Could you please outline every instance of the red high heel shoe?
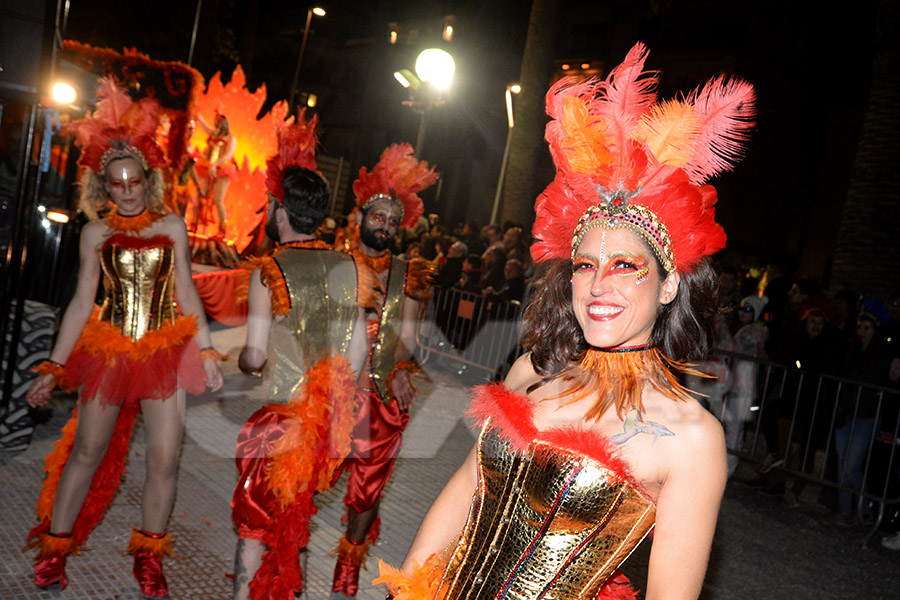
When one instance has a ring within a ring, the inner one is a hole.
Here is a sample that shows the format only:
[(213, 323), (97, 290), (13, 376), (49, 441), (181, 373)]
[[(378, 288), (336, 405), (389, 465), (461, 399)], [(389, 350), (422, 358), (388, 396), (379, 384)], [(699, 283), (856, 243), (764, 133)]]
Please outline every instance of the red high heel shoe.
[(49, 590), (64, 590), (68, 584), (65, 568), (67, 555), (75, 552), (76, 548), (71, 533), (62, 533), (56, 534), (48, 532), (41, 536), (39, 541), (40, 551), (35, 560), (34, 573), (35, 583), (38, 588)]
[(339, 593), (346, 597), (355, 597), (358, 591), (359, 572), (365, 561), (371, 541), (355, 542), (342, 536), (336, 550), (331, 553), (338, 556), (335, 568), (332, 587), (332, 594)]
[(171, 544), (171, 538), (166, 532), (155, 534), (133, 528), (128, 549), (129, 553), (134, 554), (134, 564), (133, 573), (140, 587), (142, 595), (147, 598), (168, 598), (168, 586), (162, 568), (162, 557), (165, 553), (172, 557)]

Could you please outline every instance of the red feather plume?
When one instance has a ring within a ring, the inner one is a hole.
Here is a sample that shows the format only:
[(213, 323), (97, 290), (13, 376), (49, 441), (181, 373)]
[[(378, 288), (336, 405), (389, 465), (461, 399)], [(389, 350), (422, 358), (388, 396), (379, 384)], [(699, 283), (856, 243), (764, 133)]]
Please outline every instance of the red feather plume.
[(424, 212), (423, 204), (417, 193), (437, 182), (439, 177), (433, 166), (429, 167), (426, 161), (417, 161), (412, 144), (405, 143), (391, 145), (382, 154), (379, 161), (370, 173), (362, 166), (358, 178), (353, 185), (358, 207), (362, 208), (369, 199), (379, 194), (389, 195), (401, 203), (403, 207), (403, 218), (401, 223), (402, 227), (412, 227)]
[(165, 166), (165, 154), (155, 141), (155, 135), (162, 109), (156, 100), (147, 97), (135, 103), (112, 78), (100, 78), (99, 83), (97, 107), (92, 114), (69, 124), (65, 130), (75, 135), (75, 142), (82, 150), (78, 164), (96, 171), (101, 171), (104, 154), (113, 149), (115, 156), (131, 156), (144, 163), (145, 168), (156, 168)]
[(728, 169), (741, 157), (755, 113), (754, 87), (742, 80), (716, 77), (681, 101), (657, 102), (655, 90), (658, 79), (656, 72), (643, 70), (648, 50), (638, 42), (604, 81), (594, 79), (578, 83), (571, 79), (562, 80), (549, 89), (546, 99), (547, 111), (551, 118), (545, 133), (558, 174), (536, 201), (533, 234), (536, 240), (531, 250), (535, 261), (571, 256), (574, 231), (586, 209), (603, 204), (602, 194), (621, 192), (629, 198), (628, 204), (651, 210), (668, 232), (675, 270), (688, 270), (703, 258), (725, 247), (725, 233), (715, 221), (715, 189), (703, 183), (709, 178)]
[(317, 141), (315, 130), (318, 123), (318, 115), (314, 115), (311, 119), (305, 120), (305, 108), (300, 110), (296, 123), (288, 126), (279, 128), (277, 133), (278, 143), (278, 154), (267, 159), (266, 186), (270, 193), (282, 203), (284, 198), (284, 191), (282, 184), (284, 172), (288, 167), (295, 166), (317, 171), (315, 156)]

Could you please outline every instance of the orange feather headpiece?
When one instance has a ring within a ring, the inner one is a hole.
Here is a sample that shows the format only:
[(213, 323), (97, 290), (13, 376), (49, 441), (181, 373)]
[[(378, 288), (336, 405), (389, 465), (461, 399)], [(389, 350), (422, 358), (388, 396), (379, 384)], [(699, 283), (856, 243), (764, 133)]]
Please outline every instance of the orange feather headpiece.
[(164, 151), (155, 143), (155, 133), (158, 126), (161, 107), (156, 100), (145, 98), (137, 102), (133, 101), (124, 90), (109, 78), (101, 78), (97, 94), (99, 99), (96, 109), (92, 114), (69, 124), (67, 129), (75, 134), (75, 143), (82, 149), (78, 164), (101, 174), (110, 162), (122, 158), (135, 158), (145, 170), (166, 166)]
[(307, 122), (304, 109), (300, 110), (296, 123), (288, 126), (279, 128), (277, 132), (278, 146), (278, 154), (267, 159), (266, 186), (270, 193), (283, 205), (284, 197), (284, 190), (282, 184), (285, 170), (290, 167), (295, 166), (317, 171), (315, 156), (317, 141), (315, 130), (318, 120), (318, 115), (314, 115)]
[(530, 248), (535, 261), (571, 257), (587, 230), (594, 227), (629, 228), (648, 243), (667, 272), (690, 270), (697, 262), (725, 246), (725, 233), (715, 219), (716, 190), (705, 182), (713, 176), (729, 169), (741, 156), (755, 112), (755, 94), (752, 85), (739, 79), (714, 78), (682, 99), (656, 102), (657, 73), (642, 71), (648, 50), (638, 42), (604, 81), (593, 79), (579, 83), (568, 77), (553, 85), (546, 96), (547, 111), (552, 120), (547, 124), (545, 136), (558, 171), (555, 178), (536, 200), (533, 235), (538, 241)]
[(439, 178), (433, 166), (429, 168), (425, 161), (417, 161), (411, 144), (406, 143), (392, 145), (383, 152), (377, 165), (369, 173), (364, 166), (360, 170), (358, 179), (352, 185), (360, 210), (365, 210), (378, 200), (387, 199), (398, 204), (402, 209), (401, 227), (412, 227), (424, 212), (423, 203), (417, 193), (434, 184)]

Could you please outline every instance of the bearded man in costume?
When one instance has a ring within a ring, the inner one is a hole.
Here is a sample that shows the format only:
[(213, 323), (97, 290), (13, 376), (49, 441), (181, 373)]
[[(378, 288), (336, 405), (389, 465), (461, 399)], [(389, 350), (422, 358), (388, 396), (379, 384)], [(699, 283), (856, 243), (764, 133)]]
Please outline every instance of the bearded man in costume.
[(348, 527), (335, 552), (338, 556), (332, 587), (332, 599), (353, 598), (357, 594), (359, 574), (370, 544), (378, 539), (379, 527), (377, 517), (380, 497), (389, 478), (402, 443), (402, 434), (409, 420), (409, 409), (416, 392), (410, 378), (418, 369), (411, 359), (419, 308), (429, 289), (432, 272), (430, 264), (422, 259), (403, 260), (393, 257), (389, 249), (399, 228), (413, 226), (424, 212), (422, 202), (417, 193), (436, 182), (439, 176), (423, 161), (416, 161), (411, 144), (394, 144), (384, 151), (379, 162), (370, 173), (363, 167), (353, 187), (357, 200), (357, 209), (351, 219), (358, 227), (352, 236), (350, 252), (356, 263), (360, 279), (358, 303), (365, 311), (369, 353), (360, 376), (357, 397), (358, 415), (352, 443), (352, 453), (341, 468), (349, 473), (346, 497)]
[(234, 598), (294, 599), (296, 594), (305, 599), (305, 548), (309, 539), (309, 519), (315, 512), (314, 495), (331, 487), (337, 467), (350, 452), (350, 435), (354, 425), (356, 380), (367, 351), (362, 309), (357, 306), (357, 277), (353, 259), (316, 240), (315, 231), (325, 216), (330, 196), (327, 183), (315, 169), (315, 116), (308, 123), (301, 112), (297, 124), (279, 131), (279, 154), (269, 159), (266, 182), (271, 196), (265, 233), (278, 244), (270, 254), (253, 262), (249, 288), (247, 340), (238, 360), (241, 370), (250, 377), (265, 374), (265, 397), (271, 402), (255, 412), (243, 427), (237, 441), (236, 456), (239, 478), (231, 503), (233, 519), (240, 535), (235, 560)]

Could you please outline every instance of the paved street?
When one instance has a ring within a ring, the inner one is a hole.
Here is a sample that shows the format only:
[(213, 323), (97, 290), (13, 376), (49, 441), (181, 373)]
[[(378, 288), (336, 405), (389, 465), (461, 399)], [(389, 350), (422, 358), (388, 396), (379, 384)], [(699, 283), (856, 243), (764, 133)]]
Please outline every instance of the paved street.
[[(810, 486), (800, 506), (792, 508), (748, 484), (751, 469), (742, 467), (726, 492), (709, 574), (702, 596), (704, 600), (766, 599), (783, 600), (868, 599), (900, 599), (900, 553), (880, 548), (877, 535), (868, 549), (861, 548), (865, 527), (844, 528), (830, 525), (830, 514), (814, 502), (818, 490)], [(176, 559), (165, 559), (172, 600), (226, 599), (230, 596), (233, 552), (236, 540), (228, 506), (236, 477), (233, 460), (234, 441), (241, 424), (258, 406), (257, 382), (237, 373), (236, 360), (244, 330), (240, 327), (214, 331), (214, 344), (232, 356), (225, 366), (226, 386), (220, 393), (189, 398), (176, 501), (169, 530), (175, 537)], [(143, 477), (143, 427), (139, 420), (136, 428), (125, 480), (108, 513), (87, 542), (92, 548), (68, 560), (69, 587), (62, 593), (41, 592), (32, 585), (30, 552), (21, 551), (26, 532), (35, 522), (33, 509), (40, 487), (43, 457), (57, 438), (73, 404), (70, 399), (56, 400), (51, 418), (38, 427), (32, 445), (22, 453), (0, 457), (0, 600), (57, 598), (72, 600), (139, 599), (137, 588), (131, 574), (131, 558), (125, 551), (131, 527), (137, 525)], [(474, 378), (457, 376), (451, 368), (428, 364), (401, 457), (382, 504), (382, 537), (361, 579), (364, 583), (375, 577), (377, 557), (399, 564), (428, 505), (469, 450), (475, 437), (461, 416)], [(334, 558), (327, 556), (341, 534), (343, 484), (321, 497), (312, 535), (309, 565), (310, 599), (328, 598)], [(644, 581), (649, 543), (634, 554), (625, 571), (640, 587)], [(358, 598), (372, 600), (384, 598), (382, 590), (364, 586)]]

